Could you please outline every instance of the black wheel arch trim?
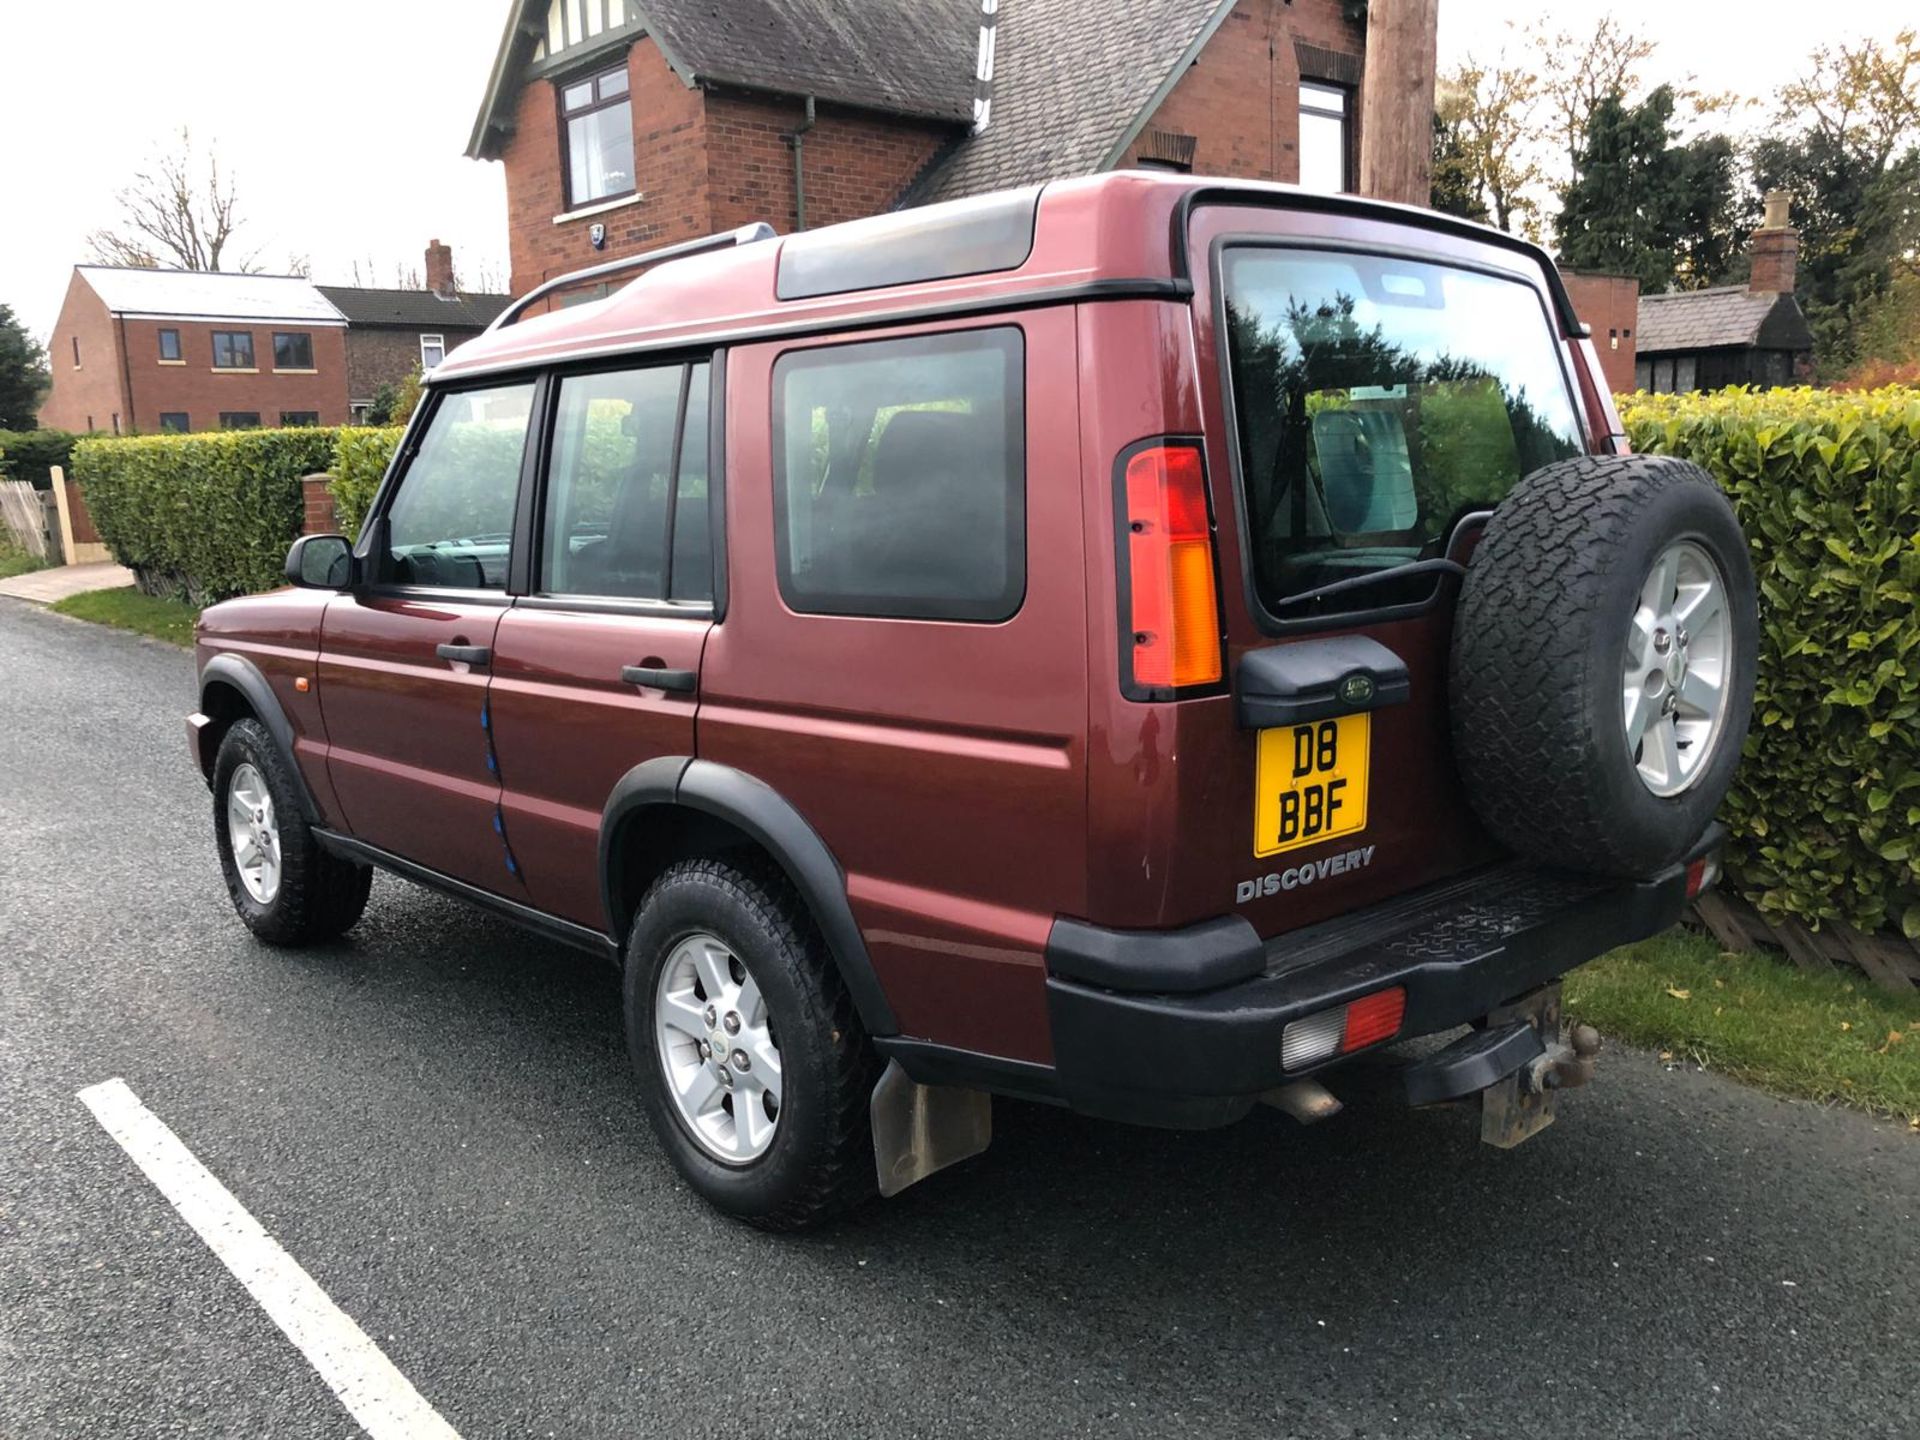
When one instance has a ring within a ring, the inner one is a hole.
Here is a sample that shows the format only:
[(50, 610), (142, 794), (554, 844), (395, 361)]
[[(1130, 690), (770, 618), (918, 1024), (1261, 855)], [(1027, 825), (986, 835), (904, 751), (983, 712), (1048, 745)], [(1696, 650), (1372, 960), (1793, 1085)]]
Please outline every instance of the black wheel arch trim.
[[(269, 682), (257, 666), (242, 656), (225, 653), (212, 657), (200, 671), (197, 696), (204, 711), (209, 690), (216, 684), (224, 684), (238, 691), (280, 750), (292, 773), (306, 820), (311, 824), (320, 824), (322, 817), (299, 764), (295, 746), (295, 732)], [(203, 771), (211, 785), (214, 757), (205, 753), (203, 734), (201, 760)]]
[(599, 852), (603, 904), (611, 936), (621, 945), (633, 919), (632, 908), (622, 901), (615, 883), (623, 864), (629, 819), (648, 806), (677, 806), (701, 812), (733, 825), (769, 853), (801, 895), (820, 929), (869, 1035), (879, 1037), (897, 1035), (899, 1027), (873, 966), (848, 898), (844, 871), (816, 830), (784, 797), (763, 781), (732, 767), (688, 757), (657, 757), (634, 767), (616, 784), (603, 810)]

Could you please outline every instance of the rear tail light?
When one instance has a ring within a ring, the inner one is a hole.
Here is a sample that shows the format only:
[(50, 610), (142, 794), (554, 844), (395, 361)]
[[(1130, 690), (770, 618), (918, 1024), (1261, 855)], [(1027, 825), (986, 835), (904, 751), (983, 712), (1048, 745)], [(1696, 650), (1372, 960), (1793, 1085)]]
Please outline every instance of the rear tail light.
[(1191, 443), (1166, 442), (1139, 449), (1126, 459), (1123, 479), (1126, 549), (1125, 556), (1132, 685), (1159, 691), (1217, 684), (1223, 673), (1217, 580), (1204, 465), (1200, 449)]
[(1299, 1070), (1341, 1054), (1352, 1053), (1397, 1036), (1404, 1020), (1406, 997), (1405, 988), (1397, 986), (1367, 995), (1345, 1005), (1316, 1013), (1287, 1025), (1282, 1033), (1281, 1056), (1284, 1069)]

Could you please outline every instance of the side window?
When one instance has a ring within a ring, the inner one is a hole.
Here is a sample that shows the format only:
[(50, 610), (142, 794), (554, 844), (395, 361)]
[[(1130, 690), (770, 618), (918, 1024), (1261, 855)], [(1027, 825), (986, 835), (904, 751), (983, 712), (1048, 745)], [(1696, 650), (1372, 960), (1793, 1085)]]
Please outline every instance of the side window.
[(1018, 328), (1002, 328), (852, 344), (787, 353), (774, 366), (777, 574), (785, 602), (800, 612), (979, 621), (1002, 621), (1017, 611), (1025, 593), (1024, 344)]
[(390, 552), (385, 578), (397, 584), (468, 589), (504, 589), (518, 483), (534, 391), (531, 382), (446, 394), (436, 405), (429, 426), (388, 510)]
[[(544, 593), (649, 600), (673, 598), (706, 598), (711, 578), (695, 573), (690, 556), (708, 545), (705, 506), (705, 420), (708, 367), (669, 366), (569, 377), (560, 383), (543, 526), (541, 586)], [(680, 444), (680, 495), (696, 492), (701, 502), (669, 514), (674, 495), (675, 437), (683, 425), (688, 435), (697, 432), (697, 445)], [(674, 524), (672, 556), (687, 567), (686, 584), (668, 575), (669, 524)]]

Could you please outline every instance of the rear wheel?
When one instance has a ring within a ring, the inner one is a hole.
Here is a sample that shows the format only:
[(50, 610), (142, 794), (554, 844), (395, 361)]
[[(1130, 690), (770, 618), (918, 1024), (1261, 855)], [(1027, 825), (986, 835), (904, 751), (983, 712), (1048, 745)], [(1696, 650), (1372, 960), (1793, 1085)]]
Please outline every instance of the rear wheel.
[(1711, 477), (1691, 463), (1660, 456), (1581, 456), (1527, 475), (1496, 511), (1472, 557), (1456, 614), (1450, 665), (1451, 715), (1455, 754), (1470, 802), (1489, 829), (1512, 850), (1552, 864), (1626, 877), (1650, 875), (1680, 859), (1708, 826), (1731, 784), (1749, 719), (1758, 644), (1757, 610), (1748, 548), (1729, 503)]
[(351, 927), (364, 911), (371, 887), (371, 869), (331, 855), (320, 847), (307, 820), (289, 763), (264, 727), (255, 719), (236, 720), (222, 739), (214, 767), (214, 824), (223, 872), (236, 913), (258, 937), (274, 944), (300, 946), (335, 938)]
[(692, 1187), (717, 1208), (766, 1230), (791, 1231), (822, 1223), (867, 1198), (876, 1188), (868, 1105), (879, 1067), (818, 929), (782, 875), (769, 868), (695, 859), (669, 868), (649, 890), (630, 933), (625, 964), (625, 1019), (629, 1047), (653, 1126), (674, 1163)]

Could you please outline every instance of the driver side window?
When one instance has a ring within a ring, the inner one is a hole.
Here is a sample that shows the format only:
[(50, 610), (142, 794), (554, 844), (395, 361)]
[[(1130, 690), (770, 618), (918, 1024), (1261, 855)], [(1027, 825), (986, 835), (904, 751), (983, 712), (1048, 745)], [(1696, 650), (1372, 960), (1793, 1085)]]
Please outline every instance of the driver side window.
[(451, 393), (440, 398), (418, 450), (407, 469), (387, 513), (390, 530), (385, 579), (399, 585), (439, 588), (501, 590), (505, 587), (518, 484), (534, 392), (533, 383), (518, 384)]

